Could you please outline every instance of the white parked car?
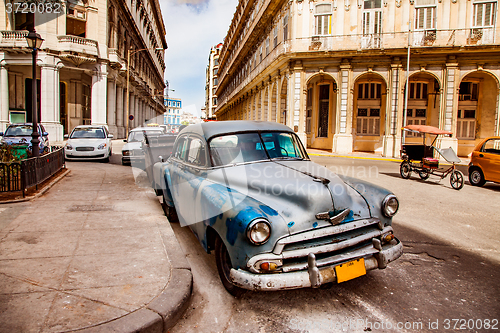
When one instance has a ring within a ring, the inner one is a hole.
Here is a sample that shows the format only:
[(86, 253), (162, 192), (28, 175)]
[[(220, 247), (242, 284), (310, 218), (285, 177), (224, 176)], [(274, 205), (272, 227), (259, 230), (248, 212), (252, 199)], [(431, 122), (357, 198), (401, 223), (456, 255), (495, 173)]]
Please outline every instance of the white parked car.
[(144, 163), (145, 159), (144, 152), (142, 149), (142, 142), (144, 139), (144, 131), (148, 135), (152, 135), (157, 136), (165, 133), (162, 127), (138, 127), (133, 129), (129, 132), (128, 139), (123, 141), (127, 142), (122, 149), (122, 165), (129, 165), (133, 162), (136, 163)]
[(94, 160), (102, 160), (109, 163), (109, 159), (112, 153), (112, 145), (111, 140), (114, 136), (109, 133), (107, 127), (102, 125), (81, 125), (74, 128), (70, 135), (63, 136), (68, 139), (65, 146), (65, 158), (69, 160), (81, 160), (85, 159)]

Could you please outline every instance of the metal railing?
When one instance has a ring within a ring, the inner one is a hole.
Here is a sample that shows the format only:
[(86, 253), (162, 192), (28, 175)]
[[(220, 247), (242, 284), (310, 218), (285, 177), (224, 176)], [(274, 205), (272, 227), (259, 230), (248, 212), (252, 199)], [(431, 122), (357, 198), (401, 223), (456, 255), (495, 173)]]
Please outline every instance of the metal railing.
[(17, 162), (0, 163), (0, 192), (8, 192), (23, 191), (23, 197), (26, 191), (26, 190), (34, 186), (39, 187), (37, 186), (46, 180), (63, 168), (65, 164), (64, 157), (64, 148), (58, 147), (50, 153), (39, 157), (31, 158)]

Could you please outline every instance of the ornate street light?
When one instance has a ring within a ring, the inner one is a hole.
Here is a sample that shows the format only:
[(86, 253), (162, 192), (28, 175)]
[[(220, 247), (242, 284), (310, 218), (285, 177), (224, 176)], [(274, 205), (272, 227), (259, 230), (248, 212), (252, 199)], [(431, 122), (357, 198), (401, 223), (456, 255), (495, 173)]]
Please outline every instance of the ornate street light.
[(38, 121), (38, 116), (37, 93), (37, 85), (36, 62), (38, 49), (40, 48), (44, 40), (35, 30), (30, 31), (26, 38), (28, 45), (28, 47), (32, 49), (32, 138), (31, 142), (32, 148), (32, 157), (39, 157), (39, 144)]

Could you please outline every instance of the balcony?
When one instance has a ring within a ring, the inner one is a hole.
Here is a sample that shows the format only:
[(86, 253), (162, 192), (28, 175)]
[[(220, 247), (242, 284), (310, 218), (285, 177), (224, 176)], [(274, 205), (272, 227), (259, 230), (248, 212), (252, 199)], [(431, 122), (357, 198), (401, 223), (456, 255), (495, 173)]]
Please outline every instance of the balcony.
[(76, 36), (68, 35), (57, 36), (58, 42), (59, 50), (63, 51), (72, 52), (89, 55), (95, 56), (99, 56), (98, 45), (97, 41), (92, 40)]
[(27, 34), (28, 36), (28, 31), (20, 30), (16, 30), (18, 31), (0, 31), (0, 47), (10, 47), (15, 48), (24, 47), (28, 47), (26, 39)]

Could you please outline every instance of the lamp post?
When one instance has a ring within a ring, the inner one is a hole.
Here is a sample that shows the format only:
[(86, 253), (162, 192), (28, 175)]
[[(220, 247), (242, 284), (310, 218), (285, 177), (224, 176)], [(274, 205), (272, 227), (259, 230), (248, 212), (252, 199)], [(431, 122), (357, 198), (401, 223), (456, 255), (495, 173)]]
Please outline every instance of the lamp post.
[(38, 49), (40, 48), (44, 40), (35, 30), (31, 30), (26, 38), (28, 45), (32, 50), (32, 137), (31, 141), (32, 149), (32, 157), (39, 157), (39, 144), (38, 121), (38, 116), (37, 93), (37, 85), (36, 62)]
[(126, 131), (125, 135), (128, 136), (129, 130), (129, 125), (130, 109), (129, 111), (130, 103), (129, 87), (130, 69), (130, 56), (138, 52), (148, 50), (156, 50), (154, 51), (160, 50), (164, 51), (166, 49), (160, 48), (143, 48), (145, 49), (140, 49), (132, 51), (131, 49), (128, 49), (127, 54), (127, 61), (126, 90), (126, 96), (127, 94), (126, 103)]

